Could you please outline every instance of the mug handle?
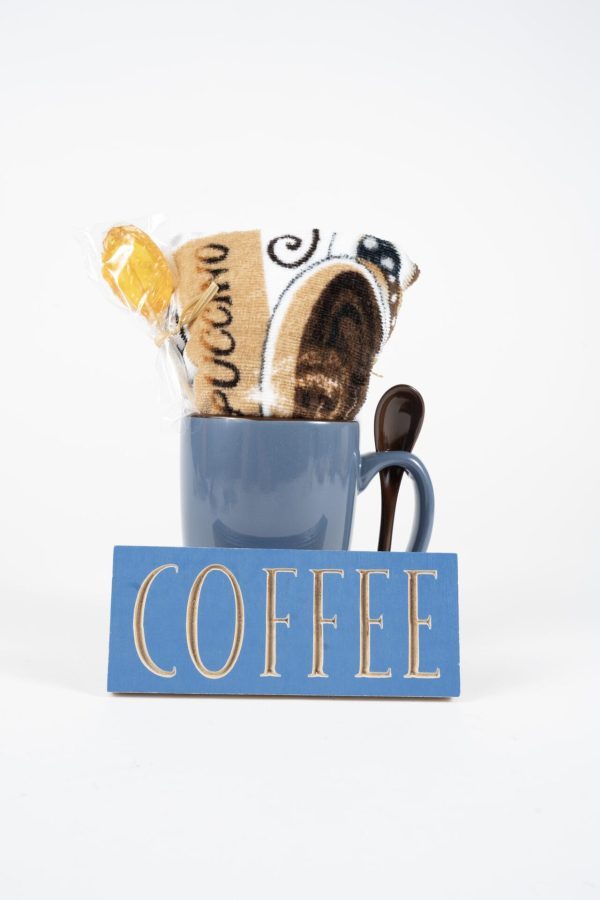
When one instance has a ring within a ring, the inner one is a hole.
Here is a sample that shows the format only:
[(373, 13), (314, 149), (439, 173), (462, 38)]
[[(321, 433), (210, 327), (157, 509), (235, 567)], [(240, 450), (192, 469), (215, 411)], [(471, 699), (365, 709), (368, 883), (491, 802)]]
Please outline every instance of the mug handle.
[(403, 469), (416, 483), (416, 497), (415, 512), (412, 531), (407, 552), (426, 552), (432, 532), (435, 505), (433, 486), (429, 475), (424, 465), (419, 458), (408, 452), (391, 450), (365, 454), (360, 457), (360, 463), (358, 483), (358, 491), (362, 492), (377, 473), (389, 467), (397, 466)]

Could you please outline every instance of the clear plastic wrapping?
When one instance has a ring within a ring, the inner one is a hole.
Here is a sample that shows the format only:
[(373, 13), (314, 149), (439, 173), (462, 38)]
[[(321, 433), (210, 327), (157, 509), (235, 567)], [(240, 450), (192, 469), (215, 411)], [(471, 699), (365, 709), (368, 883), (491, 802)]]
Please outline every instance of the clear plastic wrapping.
[(135, 225), (117, 225), (92, 238), (97, 271), (118, 301), (146, 322), (157, 345), (163, 349), (180, 386), (185, 414), (287, 418), (342, 421), (354, 419), (365, 400), (372, 368), (378, 355), (393, 330), (405, 290), (415, 281), (419, 270), (395, 244), (369, 234), (327, 231), (315, 228), (304, 232), (235, 231), (179, 238), (166, 245)]

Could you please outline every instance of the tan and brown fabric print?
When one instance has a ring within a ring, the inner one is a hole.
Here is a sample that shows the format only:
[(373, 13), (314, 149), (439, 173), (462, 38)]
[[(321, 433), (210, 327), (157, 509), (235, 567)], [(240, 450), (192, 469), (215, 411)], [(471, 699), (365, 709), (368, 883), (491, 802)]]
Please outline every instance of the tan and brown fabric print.
[(208, 274), (217, 284), (217, 293), (205, 306), (188, 331), (185, 353), (195, 372), (193, 383), (197, 413), (204, 415), (260, 415), (258, 386), (264, 338), (270, 314), (262, 265), (260, 231), (249, 231), (215, 235), (190, 241), (176, 251), (175, 260), (179, 276), (178, 299), (183, 309), (202, 291)]
[(393, 327), (404, 289), (415, 281), (419, 269), (391, 243), (369, 235), (350, 236), (314, 229), (306, 234), (265, 234), (258, 231), (223, 233), (188, 241), (175, 251), (174, 258), (178, 273), (176, 307), (183, 310), (202, 292), (210, 276), (218, 288), (191, 326), (182, 329), (177, 343), (193, 388), (195, 412), (201, 415), (256, 416), (334, 420), (352, 420), (365, 401), (372, 365)]

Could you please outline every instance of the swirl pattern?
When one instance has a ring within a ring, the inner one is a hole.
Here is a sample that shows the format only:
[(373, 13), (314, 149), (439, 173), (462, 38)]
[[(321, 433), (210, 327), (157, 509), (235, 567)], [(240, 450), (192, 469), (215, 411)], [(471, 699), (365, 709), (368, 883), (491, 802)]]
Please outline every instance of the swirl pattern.
[[(313, 229), (310, 246), (302, 254), (299, 258), (286, 259), (281, 256), (284, 249), (291, 253), (295, 253), (303, 249), (303, 239), (294, 235), (282, 235), (271, 240), (267, 248), (267, 252), (271, 260), (282, 267), (290, 269), (295, 269), (306, 263), (313, 255), (317, 247), (320, 237), (318, 229)], [(279, 245), (283, 242), (283, 248)]]

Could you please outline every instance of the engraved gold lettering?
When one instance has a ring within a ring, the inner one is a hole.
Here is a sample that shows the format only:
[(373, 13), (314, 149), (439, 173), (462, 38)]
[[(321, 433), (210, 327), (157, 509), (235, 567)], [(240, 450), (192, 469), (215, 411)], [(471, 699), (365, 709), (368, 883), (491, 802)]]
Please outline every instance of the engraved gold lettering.
[[(188, 649), (192, 660), (197, 670), (207, 678), (215, 679), (222, 678), (230, 672), (236, 663), (242, 647), (244, 631), (244, 607), (241, 589), (233, 573), (225, 566), (218, 564), (211, 564), (204, 568), (195, 579), (189, 594), (186, 619), (186, 633)], [(217, 670), (212, 670), (206, 667), (201, 658), (199, 650), (198, 629), (198, 610), (202, 586), (208, 574), (213, 571), (222, 572), (227, 578), (232, 586), (235, 604), (235, 626), (232, 644), (229, 656), (223, 667)]]
[(383, 678), (391, 677), (391, 667), (384, 671), (372, 671), (370, 667), (371, 655), (371, 645), (370, 636), (371, 626), (376, 625), (383, 630), (383, 615), (373, 619), (370, 614), (370, 575), (379, 573), (389, 579), (389, 569), (356, 569), (360, 577), (360, 655), (359, 670), (355, 677), (376, 677)]
[(171, 568), (178, 572), (178, 567), (174, 564), (167, 564), (156, 568), (146, 576), (140, 587), (135, 601), (133, 613), (133, 635), (135, 648), (140, 659), (144, 666), (155, 675), (166, 678), (174, 677), (176, 673), (175, 666), (170, 670), (166, 670), (157, 665), (150, 655), (146, 644), (144, 622), (145, 607), (150, 587), (160, 572)]
[(284, 623), (288, 629), (290, 626), (290, 614), (283, 617), (277, 617), (276, 613), (277, 591), (277, 584), (276, 579), (278, 573), (288, 573), (297, 576), (297, 568), (264, 568), (263, 570), (266, 574), (266, 601), (265, 624), (265, 666), (261, 677), (281, 677), (276, 670), (276, 626)]
[(426, 575), (432, 576), (437, 580), (437, 570), (404, 570), (408, 577), (408, 671), (403, 677), (408, 678), (440, 678), (440, 669), (436, 668), (435, 672), (420, 672), (419, 667), (420, 661), (419, 628), (425, 625), (430, 631), (432, 626), (431, 614), (424, 619), (420, 619), (418, 606), (419, 600), (418, 592), (419, 576)]
[(327, 624), (337, 628), (337, 615), (327, 618), (323, 616), (323, 575), (328, 574), (337, 574), (344, 578), (344, 571), (340, 569), (311, 569), (313, 576), (313, 651), (312, 670), (308, 677), (329, 677), (324, 671), (324, 649), (323, 626)]

